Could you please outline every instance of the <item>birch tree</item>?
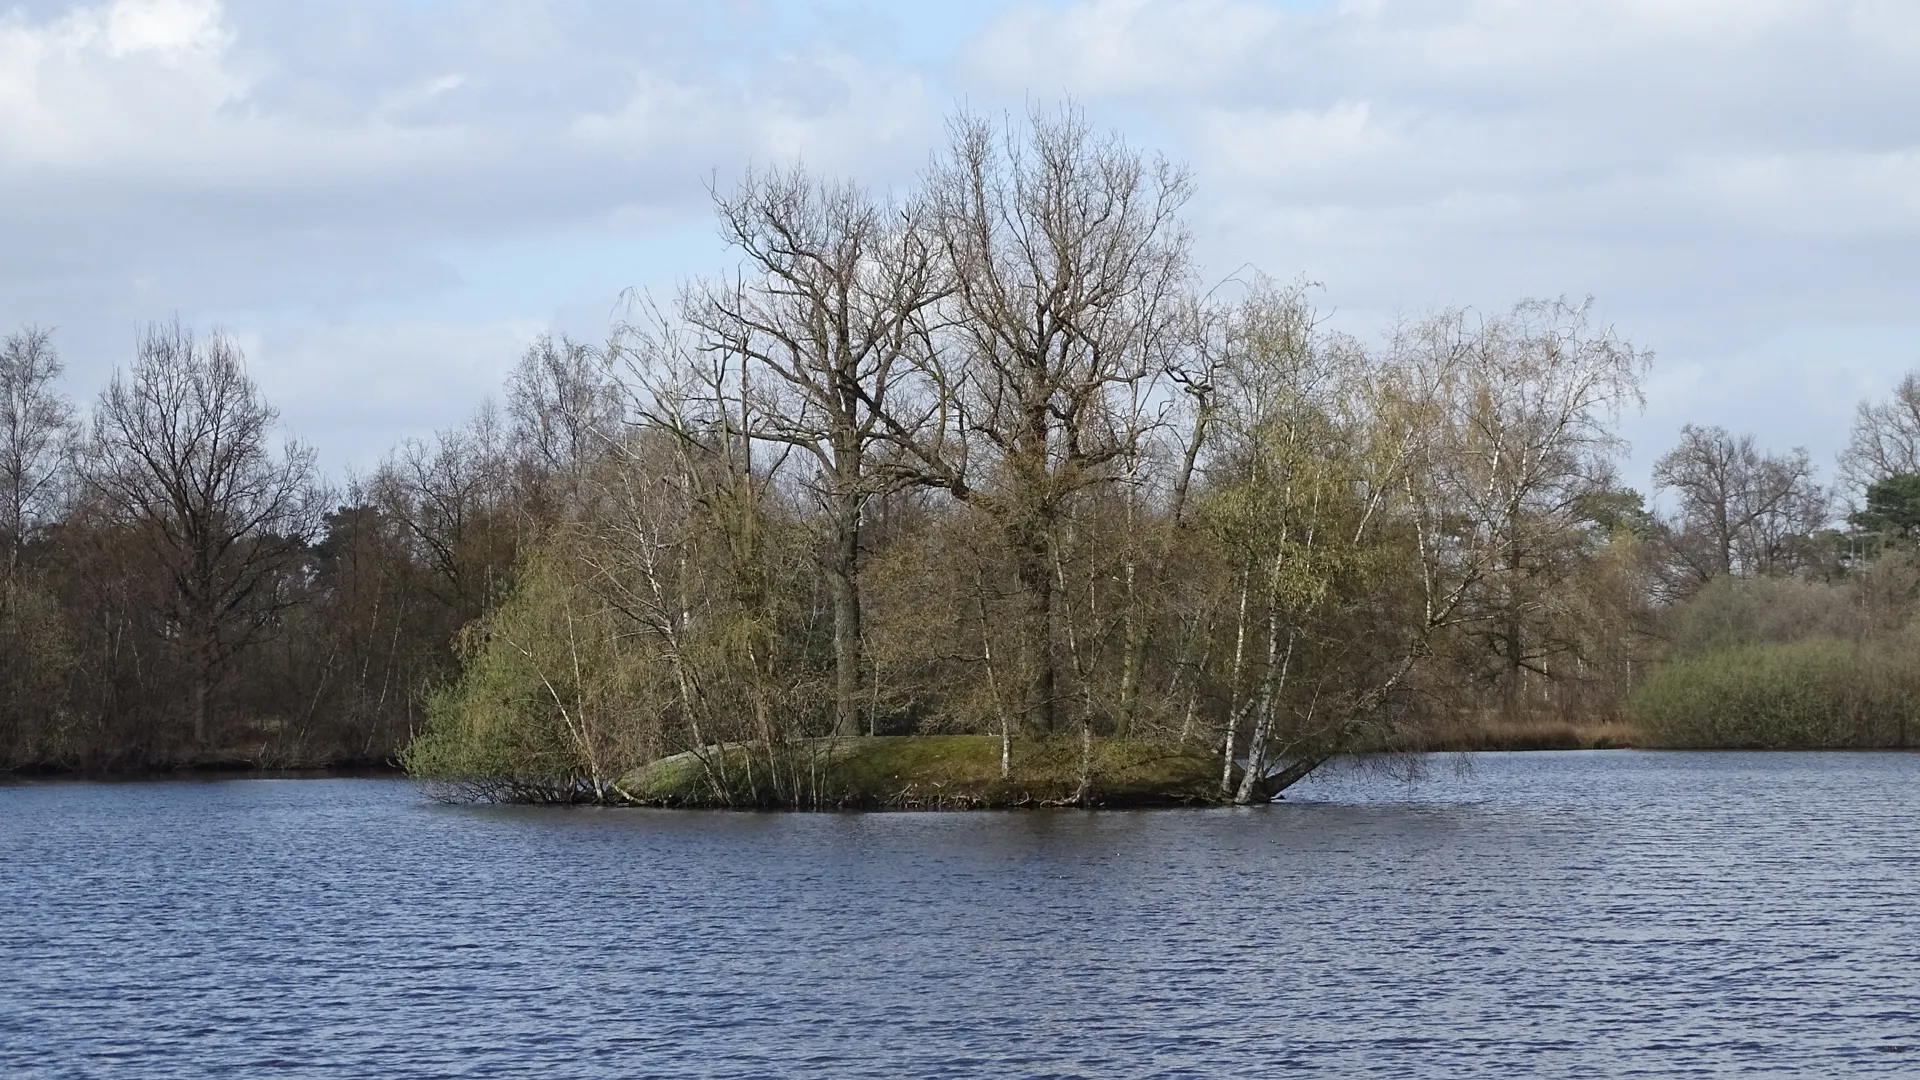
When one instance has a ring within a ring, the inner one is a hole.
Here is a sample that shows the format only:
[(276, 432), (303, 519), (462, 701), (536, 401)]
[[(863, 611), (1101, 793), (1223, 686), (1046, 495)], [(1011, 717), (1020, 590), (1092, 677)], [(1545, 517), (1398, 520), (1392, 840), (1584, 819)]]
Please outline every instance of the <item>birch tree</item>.
[(1444, 313), (1417, 331), (1429, 351), (1446, 357), (1449, 376), (1441, 381), (1453, 422), (1443, 429), (1450, 437), (1435, 474), (1466, 532), (1455, 539), (1487, 559), (1482, 577), (1464, 598), (1464, 632), (1495, 665), (1487, 677), (1501, 692), (1511, 713), (1527, 679), (1549, 680), (1571, 642), (1552, 625), (1556, 593), (1570, 583), (1585, 536), (1585, 509), (1591, 497), (1612, 489), (1614, 460), (1625, 447), (1613, 429), (1622, 410), (1640, 405), (1640, 382), (1652, 358), (1606, 326), (1593, 325), (1591, 300), (1577, 305), (1561, 300), (1525, 300), (1501, 315), (1476, 322), (1463, 312)]
[[(1209, 535), (1224, 553), (1233, 622), (1222, 680), (1227, 692), (1221, 759), (1221, 792), (1239, 802), (1263, 801), (1306, 775), (1329, 757), (1356, 748), (1356, 733), (1404, 676), (1421, 640), (1401, 634), (1398, 621), (1369, 617), (1394, 604), (1388, 576), (1406, 557), (1402, 520), (1416, 443), (1374, 397), (1382, 371), (1354, 341), (1321, 335), (1303, 291), (1259, 282), (1228, 320), (1217, 389), (1224, 443), (1201, 511)], [(1236, 751), (1244, 747), (1243, 766), (1235, 783)]]

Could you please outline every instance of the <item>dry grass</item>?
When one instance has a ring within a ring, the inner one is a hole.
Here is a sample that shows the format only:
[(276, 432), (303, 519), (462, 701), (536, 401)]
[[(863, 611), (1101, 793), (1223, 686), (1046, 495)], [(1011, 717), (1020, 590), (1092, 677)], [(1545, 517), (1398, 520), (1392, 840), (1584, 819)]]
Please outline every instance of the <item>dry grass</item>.
[(1405, 749), (1420, 752), (1622, 749), (1645, 745), (1641, 732), (1633, 725), (1620, 720), (1573, 719), (1540, 715), (1513, 717), (1490, 713), (1429, 724)]

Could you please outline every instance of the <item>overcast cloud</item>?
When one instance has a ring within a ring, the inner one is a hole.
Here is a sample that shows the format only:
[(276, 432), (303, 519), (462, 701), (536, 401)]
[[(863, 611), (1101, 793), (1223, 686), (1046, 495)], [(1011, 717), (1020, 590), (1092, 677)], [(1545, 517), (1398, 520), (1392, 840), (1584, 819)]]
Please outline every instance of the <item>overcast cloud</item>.
[(79, 394), (90, 394), (127, 355), (140, 323), (173, 315), (236, 332), (290, 425), (336, 468), (373, 462), (394, 440), (457, 421), (490, 393), (525, 341), (548, 327), (598, 334), (621, 290), (726, 268), (705, 216), (703, 182), (751, 162), (794, 158), (886, 188), (910, 185), (956, 102), (992, 109), (1072, 94), (1099, 120), (1191, 163), (1200, 187), (1191, 212), (1207, 274), (1223, 278), (1244, 263), (1320, 281), (1336, 322), (1363, 333), (1401, 313), (1454, 304), (1497, 309), (1524, 295), (1595, 295), (1604, 316), (1658, 356), (1646, 414), (1630, 422), (1638, 480), (1684, 421), (1718, 422), (1831, 461), (1858, 398), (1882, 393), (1920, 357), (1920, 5), (1904, 0), (1352, 0), (1348, 3), (1122, 0), (1048, 4), (873, 5), (377, 0), (315, 4), (250, 0), (117, 0), (72, 6), (31, 2), (0, 14), (0, 325), (55, 324)]

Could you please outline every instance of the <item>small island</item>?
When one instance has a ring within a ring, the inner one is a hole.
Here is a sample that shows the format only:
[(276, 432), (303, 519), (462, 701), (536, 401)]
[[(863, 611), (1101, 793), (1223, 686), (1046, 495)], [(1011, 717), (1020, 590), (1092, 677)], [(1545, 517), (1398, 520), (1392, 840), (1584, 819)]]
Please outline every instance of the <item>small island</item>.
[(1079, 806), (1122, 808), (1217, 805), (1225, 803), (1218, 761), (1195, 747), (1184, 751), (1143, 743), (1103, 739), (1097, 749), (1088, 790), (1081, 790), (1083, 771), (1078, 748), (1065, 743), (1020, 742), (1003, 774), (1001, 740), (989, 736), (937, 735), (823, 739), (790, 748), (786, 761), (773, 760), (747, 746), (703, 748), (660, 759), (623, 778), (615, 795), (641, 805), (676, 807), (780, 807), (800, 805), (836, 809), (998, 809)]

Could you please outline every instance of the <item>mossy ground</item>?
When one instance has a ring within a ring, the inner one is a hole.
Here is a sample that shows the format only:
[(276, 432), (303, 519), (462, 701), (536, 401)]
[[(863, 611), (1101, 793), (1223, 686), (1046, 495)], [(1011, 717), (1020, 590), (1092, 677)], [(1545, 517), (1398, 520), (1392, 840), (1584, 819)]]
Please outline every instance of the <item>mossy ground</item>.
[(934, 735), (816, 739), (779, 748), (733, 744), (675, 755), (649, 764), (623, 778), (620, 788), (630, 800), (648, 805), (702, 807), (729, 806), (934, 809), (1003, 808), (1072, 805), (1123, 806), (1213, 805), (1222, 802), (1218, 759), (1196, 748), (1101, 738), (1094, 746), (1091, 790), (1080, 800), (1081, 750), (1078, 739), (1016, 740), (1011, 749), (1011, 778), (1001, 778), (1001, 742), (993, 736)]

